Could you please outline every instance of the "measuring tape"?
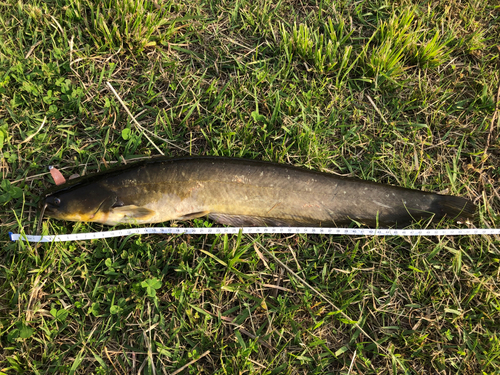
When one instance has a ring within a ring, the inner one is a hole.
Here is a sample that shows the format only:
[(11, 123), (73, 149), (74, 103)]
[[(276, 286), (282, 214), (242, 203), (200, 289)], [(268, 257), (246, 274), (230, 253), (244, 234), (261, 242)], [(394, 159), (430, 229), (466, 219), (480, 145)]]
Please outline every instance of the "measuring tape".
[(391, 236), (450, 236), (473, 235), (488, 235), (495, 234), (500, 235), (500, 229), (391, 229), (343, 228), (301, 227), (250, 227), (189, 228), (152, 227), (150, 228), (134, 228), (91, 233), (82, 233), (59, 235), (29, 235), (9, 233), (10, 241), (24, 240), (30, 242), (59, 242), (76, 241), (97, 239), (146, 234), (190, 234), (194, 235), (213, 234), (237, 234), (240, 232), (248, 234), (265, 234), (269, 233), (292, 234), (311, 234), (344, 235)]

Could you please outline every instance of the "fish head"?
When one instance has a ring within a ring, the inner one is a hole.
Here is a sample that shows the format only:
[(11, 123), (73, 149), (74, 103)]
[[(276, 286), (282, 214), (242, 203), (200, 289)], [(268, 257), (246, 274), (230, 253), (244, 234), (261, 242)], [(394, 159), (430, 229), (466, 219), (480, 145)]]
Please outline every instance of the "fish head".
[(127, 198), (123, 198), (127, 203), (122, 200), (116, 192), (100, 184), (88, 184), (82, 186), (64, 187), (48, 192), (45, 197), (40, 203), (41, 214), (56, 219), (79, 222), (95, 222), (109, 225), (113, 225), (129, 223), (148, 223), (154, 216), (156, 211), (136, 205), (134, 201)]
[(116, 193), (101, 186), (97, 186), (93, 188), (89, 186), (70, 189), (62, 189), (46, 196), (40, 203), (40, 208), (42, 211), (42, 215), (46, 215), (53, 218), (70, 221), (80, 221), (106, 223), (110, 212), (114, 206), (121, 205)]

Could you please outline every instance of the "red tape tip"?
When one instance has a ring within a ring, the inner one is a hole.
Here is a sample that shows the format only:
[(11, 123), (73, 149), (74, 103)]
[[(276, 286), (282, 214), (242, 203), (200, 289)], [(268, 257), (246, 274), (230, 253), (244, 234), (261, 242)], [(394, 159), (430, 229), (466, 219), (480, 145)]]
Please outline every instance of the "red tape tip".
[(53, 166), (49, 166), (49, 169), (52, 177), (56, 185), (61, 185), (65, 183), (66, 181), (66, 180), (62, 174), (58, 169)]

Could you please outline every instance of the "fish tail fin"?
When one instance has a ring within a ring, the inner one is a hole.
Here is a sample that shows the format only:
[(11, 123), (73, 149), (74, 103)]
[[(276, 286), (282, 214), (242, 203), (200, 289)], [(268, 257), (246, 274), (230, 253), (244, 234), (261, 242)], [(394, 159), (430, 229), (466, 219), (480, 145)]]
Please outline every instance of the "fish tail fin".
[(476, 213), (477, 209), (476, 205), (469, 200), (465, 198), (454, 196), (444, 195), (440, 195), (436, 202), (438, 206), (438, 211), (444, 216), (455, 219), (470, 219), (474, 217)]

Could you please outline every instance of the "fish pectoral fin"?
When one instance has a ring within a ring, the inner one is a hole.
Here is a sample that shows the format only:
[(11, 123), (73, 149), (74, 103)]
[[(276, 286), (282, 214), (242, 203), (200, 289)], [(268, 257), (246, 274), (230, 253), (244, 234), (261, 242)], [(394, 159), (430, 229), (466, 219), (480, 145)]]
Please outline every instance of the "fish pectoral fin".
[(140, 207), (135, 205), (127, 205), (125, 206), (115, 207), (111, 209), (113, 214), (122, 215), (124, 218), (138, 220), (146, 220), (150, 218), (155, 215), (155, 211), (149, 209), (144, 207)]
[(188, 220), (205, 216), (209, 214), (211, 212), (207, 211), (199, 211), (201, 212), (196, 212), (184, 215), (180, 217), (176, 218), (176, 220)]

